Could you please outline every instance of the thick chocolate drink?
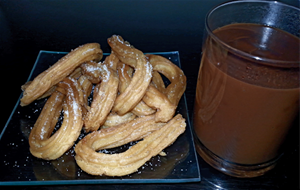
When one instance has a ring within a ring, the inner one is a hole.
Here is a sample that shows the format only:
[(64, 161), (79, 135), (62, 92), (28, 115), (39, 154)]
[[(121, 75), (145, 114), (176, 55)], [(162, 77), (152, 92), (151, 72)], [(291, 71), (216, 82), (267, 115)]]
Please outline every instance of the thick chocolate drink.
[[(198, 77), (197, 89), (195, 102), (194, 115), (194, 126), (196, 135), (204, 146), (218, 156), (228, 161), (241, 164), (258, 164), (270, 161), (278, 156), (280, 147), (295, 117), (299, 112), (299, 55), (300, 39), (278, 29), (255, 24), (232, 24), (215, 30), (214, 33), (220, 40), (226, 43), (222, 45), (215, 42), (210, 36), (206, 42)], [(227, 44), (234, 48), (230, 50), (226, 46)]]

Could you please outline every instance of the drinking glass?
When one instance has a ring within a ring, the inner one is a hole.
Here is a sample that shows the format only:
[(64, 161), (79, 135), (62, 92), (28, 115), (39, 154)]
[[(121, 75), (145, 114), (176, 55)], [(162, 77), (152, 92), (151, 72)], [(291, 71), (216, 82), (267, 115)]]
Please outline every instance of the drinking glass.
[(300, 9), (275, 1), (249, 0), (245, 1), (233, 1), (217, 6), (207, 14), (205, 22), (205, 40), (203, 46), (203, 52), (198, 77), (193, 119), (196, 149), (200, 156), (213, 167), (222, 172), (229, 175), (243, 178), (260, 176), (274, 167), (282, 154), (281, 147), (292, 124), (299, 112), (299, 71), (300, 59), (299, 53), (300, 41), (299, 37), (300, 27)]

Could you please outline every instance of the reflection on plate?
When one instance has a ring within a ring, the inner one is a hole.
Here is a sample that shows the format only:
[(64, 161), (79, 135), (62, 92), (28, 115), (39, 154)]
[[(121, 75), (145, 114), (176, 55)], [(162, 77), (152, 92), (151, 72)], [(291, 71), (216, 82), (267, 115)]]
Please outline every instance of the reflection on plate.
[[(177, 112), (183, 115), (187, 123), (187, 130), (172, 145), (165, 149), (167, 156), (163, 157), (158, 155), (154, 157), (143, 165), (136, 173), (121, 177), (93, 176), (86, 173), (78, 167), (74, 158), (74, 146), (58, 159), (51, 161), (47, 161), (36, 158), (30, 154), (29, 149), (28, 137), (33, 126), (42, 108), (46, 101), (46, 99), (38, 100), (27, 106), (23, 107), (19, 106), (19, 100), (17, 103), (9, 119), (0, 136), (0, 148), (1, 152), (0, 159), (0, 185), (44, 185), (67, 184), (100, 184), (109, 183), (113, 184), (120, 183), (176, 183), (200, 181), (200, 173), (196, 154), (194, 146), (186, 103), (185, 94), (178, 105)], [(65, 52), (58, 52), (40, 51), (40, 52), (28, 80), (31, 80), (54, 63), (60, 58), (66, 54)], [(154, 53), (167, 58), (180, 67), (179, 52), (164, 52), (162, 53)], [(106, 151), (109, 153), (115, 153), (127, 150), (133, 144), (128, 144), (117, 148)], [(81, 139), (84, 135), (85, 134), (81, 134)]]

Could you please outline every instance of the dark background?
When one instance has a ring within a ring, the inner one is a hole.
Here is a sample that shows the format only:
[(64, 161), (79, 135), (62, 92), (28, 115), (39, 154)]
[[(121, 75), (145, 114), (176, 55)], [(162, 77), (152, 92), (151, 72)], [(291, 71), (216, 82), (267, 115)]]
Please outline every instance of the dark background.
[[(190, 117), (192, 114), (195, 89), (201, 54), (202, 37), (204, 29), (204, 19), (207, 12), (213, 7), (225, 1), (221, 0), (167, 0), (163, 1), (151, 0), (118, 0), (103, 1), (89, 0), (48, 0), (0, 0), (0, 41), (1, 89), (2, 111), (0, 126), (1, 132), (21, 93), (20, 86), (26, 82), (30, 72), (40, 50), (61, 51), (69, 51), (84, 43), (91, 42), (99, 42), (104, 52), (111, 52), (106, 39), (114, 34), (118, 34), (142, 51), (148, 52), (179, 51), (181, 60), (182, 68), (187, 76), (188, 82), (186, 93)], [(116, 189), (129, 187), (133, 189), (176, 189), (200, 189), (275, 189), (282, 188), (299, 189), (299, 130), (297, 125), (293, 129), (288, 142), (287, 152), (276, 169), (264, 176), (252, 179), (237, 179), (221, 174), (210, 167), (199, 157), (199, 161), (201, 169), (202, 179), (201, 183), (181, 184), (132, 185), (70, 186), (76, 189), (99, 187), (103, 188)], [(283, 0), (288, 4), (299, 7), (300, 0)], [(68, 186), (54, 186), (60, 189), (68, 189)], [(38, 189), (49, 189), (43, 186)]]

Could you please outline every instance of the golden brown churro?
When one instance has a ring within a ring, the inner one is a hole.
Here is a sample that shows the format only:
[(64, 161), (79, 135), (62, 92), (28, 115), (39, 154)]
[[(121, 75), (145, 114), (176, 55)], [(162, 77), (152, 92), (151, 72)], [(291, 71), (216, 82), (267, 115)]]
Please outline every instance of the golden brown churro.
[(102, 81), (96, 93), (94, 91), (94, 98), (92, 102), (91, 107), (86, 116), (84, 120), (84, 127), (86, 131), (85, 132), (98, 130), (100, 126), (104, 123), (107, 116), (110, 112), (116, 98), (118, 90), (118, 87), (119, 79), (116, 72), (105, 65), (103, 64), (99, 64), (99, 68), (101, 72), (100, 76), (101, 74)]
[[(156, 112), (156, 119), (155, 117), (156, 122), (166, 122), (170, 120), (173, 116), (175, 112), (177, 106), (172, 104), (166, 96), (166, 95), (161, 92), (153, 86), (149, 85), (143, 98), (133, 109), (132, 112), (138, 116), (150, 115)], [(119, 91), (122, 93), (127, 87), (130, 83), (131, 82), (131, 78), (130, 76), (132, 72), (130, 66), (129, 66), (125, 64), (119, 64), (118, 67), (118, 71), (120, 80)], [(160, 77), (161, 80), (162, 80), (159, 73), (155, 73), (160, 76), (158, 77), (157, 75), (156, 77), (156, 81), (158, 82), (162, 82), (162, 81), (158, 81)], [(163, 85), (161, 84), (157, 84), (161, 86)], [(157, 113), (156, 111), (157, 108)]]
[(99, 44), (95, 43), (90, 43), (79, 47), (69, 53), (62, 58), (51, 67), (37, 76), (32, 82), (28, 85), (23, 93), (23, 96), (21, 100), (21, 106), (25, 106), (29, 104), (38, 98), (42, 95), (49, 89), (56, 84), (61, 81), (66, 77), (73, 72), (75, 68), (79, 66), (82, 63), (91, 60), (100, 60), (103, 54)]
[[(120, 63), (117, 68), (118, 70), (120, 82), (119, 85), (119, 90), (121, 93), (124, 92), (129, 85), (131, 81), (131, 79), (133, 72), (133, 68), (128, 65), (124, 64), (120, 62)], [(156, 110), (153, 109), (146, 104), (142, 101), (141, 101), (130, 111), (133, 113), (138, 116), (142, 116), (154, 114)]]
[(167, 77), (171, 83), (167, 88), (166, 87), (165, 93), (170, 101), (173, 105), (177, 105), (183, 94), (186, 88), (186, 77), (181, 69), (177, 66), (167, 59), (158, 55), (149, 54), (145, 55), (147, 56), (152, 66), (154, 71), (157, 71)]
[(166, 122), (168, 121), (174, 116), (176, 109), (177, 106), (173, 105), (165, 95), (158, 90), (153, 86), (149, 85), (149, 86), (143, 98), (143, 101), (149, 106), (157, 109), (157, 111), (155, 114), (155, 121), (158, 122)]
[[(159, 124), (158, 123), (152, 122), (153, 123), (144, 121), (137, 123), (134, 125), (130, 123), (131, 127), (126, 127), (126, 133), (121, 130), (117, 132), (113, 131), (124, 127), (109, 128), (105, 131), (99, 132), (98, 131), (88, 135), (77, 144), (75, 148), (76, 155), (75, 158), (78, 165), (86, 172), (93, 175), (123, 176), (135, 172), (152, 157), (158, 154), (177, 139), (177, 137), (185, 131), (186, 124), (181, 115), (177, 115), (165, 125), (158, 129), (152, 132), (141, 141), (123, 153), (115, 154), (98, 153), (97, 150), (115, 147), (106, 142), (118, 143), (114, 146), (120, 146), (119, 142), (128, 137), (136, 135), (134, 138), (128, 138), (130, 143), (131, 139), (140, 139), (140, 135), (144, 135), (145, 130), (140, 130), (139, 128), (147, 127)], [(144, 119), (152, 116), (147, 116), (138, 119)], [(127, 130), (135, 128), (133, 131), (129, 132)], [(127, 144), (127, 141), (122, 142)]]
[[(48, 100), (41, 113), (31, 132), (29, 137), (30, 151), (34, 156), (48, 160), (52, 160), (59, 157), (70, 148), (72, 147), (74, 143), (77, 139), (81, 131), (83, 123), (82, 118), (81, 105), (83, 101), (82, 98), (80, 86), (76, 80), (67, 78), (57, 85), (65, 89), (66, 93), (65, 95), (59, 92), (54, 92)], [(64, 120), (60, 128), (51, 136), (52, 131), (53, 131), (62, 108), (63, 107), (64, 113)], [(64, 98), (65, 98), (65, 102), (63, 103)]]
[(114, 108), (113, 106), (113, 111), (118, 113), (119, 115), (123, 115), (128, 112), (132, 110), (140, 101), (143, 97), (149, 84), (150, 84), (152, 75), (152, 68), (150, 64), (143, 53), (129, 45), (119, 36), (115, 35), (108, 39), (108, 42), (114, 52), (120, 60), (124, 63), (129, 65), (135, 69), (135, 71), (131, 81), (124, 92), (123, 92), (116, 98)]

